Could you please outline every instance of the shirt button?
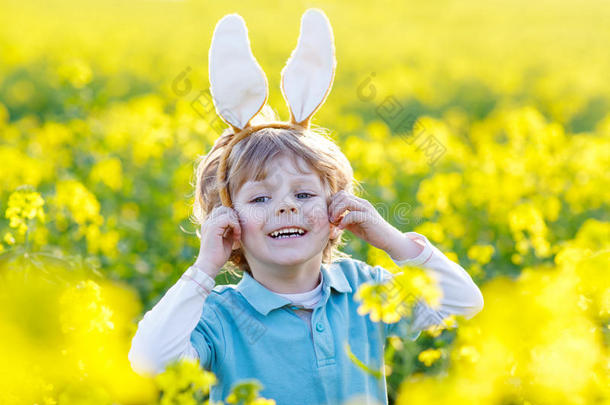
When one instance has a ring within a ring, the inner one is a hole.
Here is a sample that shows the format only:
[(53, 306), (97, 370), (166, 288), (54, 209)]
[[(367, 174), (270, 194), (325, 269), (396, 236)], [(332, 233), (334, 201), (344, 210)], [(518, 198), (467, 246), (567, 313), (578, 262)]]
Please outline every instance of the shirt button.
[(324, 331), (324, 325), (321, 323), (317, 323), (316, 325), (316, 329), (319, 333), (320, 332)]

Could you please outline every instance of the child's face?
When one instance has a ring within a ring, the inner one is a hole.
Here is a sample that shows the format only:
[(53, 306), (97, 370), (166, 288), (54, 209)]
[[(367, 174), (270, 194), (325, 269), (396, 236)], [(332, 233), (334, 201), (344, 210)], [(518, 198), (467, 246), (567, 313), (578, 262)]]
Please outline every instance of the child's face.
[[(307, 168), (307, 174), (301, 174), (290, 157), (282, 155), (267, 163), (268, 178), (260, 182), (247, 181), (237, 192), (233, 202), (240, 221), (241, 233), (241, 245), (251, 268), (280, 268), (284, 266), (297, 266), (309, 263), (314, 266), (321, 261), (322, 253), (330, 237), (336, 237), (338, 232), (335, 226), (329, 222), (328, 213), (329, 195), (320, 178), (305, 161), (297, 157), (301, 169)], [(306, 231), (304, 235), (295, 237), (273, 238), (270, 233), (286, 226), (300, 228)]]

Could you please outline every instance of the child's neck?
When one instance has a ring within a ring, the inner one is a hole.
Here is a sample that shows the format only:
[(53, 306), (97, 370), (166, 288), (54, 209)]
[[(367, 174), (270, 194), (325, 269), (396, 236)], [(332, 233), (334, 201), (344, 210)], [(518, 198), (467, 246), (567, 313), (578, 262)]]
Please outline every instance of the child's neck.
[(282, 294), (291, 294), (307, 292), (312, 290), (319, 284), (320, 280), (321, 257), (315, 257), (304, 263), (293, 266), (289, 266), (255, 265), (250, 267), (253, 277), (261, 284), (271, 291)]

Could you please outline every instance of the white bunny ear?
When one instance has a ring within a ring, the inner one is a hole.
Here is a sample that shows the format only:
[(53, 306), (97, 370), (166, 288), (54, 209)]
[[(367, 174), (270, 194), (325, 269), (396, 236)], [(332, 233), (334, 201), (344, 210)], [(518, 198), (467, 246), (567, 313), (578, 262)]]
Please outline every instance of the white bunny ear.
[(228, 14), (219, 21), (215, 28), (209, 52), (209, 67), (210, 89), (217, 114), (237, 131), (242, 129), (248, 125), (251, 118), (257, 114), (266, 102), (268, 95), (268, 83), (265, 75), (252, 53), (245, 23), (242, 17), (237, 14)]
[(309, 126), (309, 121), (315, 112), (324, 102), (332, 86), (336, 65), (334, 39), (331, 26), (326, 16), (320, 9), (309, 9), (302, 15), (300, 34), (297, 45), (281, 73), (282, 77), (281, 86), (283, 95), (287, 102), (290, 110), (292, 122), (307, 127)]

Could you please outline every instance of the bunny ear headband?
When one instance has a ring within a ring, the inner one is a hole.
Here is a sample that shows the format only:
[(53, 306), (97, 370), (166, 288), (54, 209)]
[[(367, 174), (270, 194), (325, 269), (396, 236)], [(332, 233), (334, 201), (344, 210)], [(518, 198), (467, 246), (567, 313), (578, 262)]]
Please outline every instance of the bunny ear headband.
[(226, 177), (228, 157), (234, 145), (254, 132), (264, 128), (277, 128), (308, 129), (311, 118), (324, 102), (332, 86), (336, 65), (333, 33), (329, 21), (323, 12), (317, 9), (309, 9), (302, 15), (300, 33), (297, 45), (281, 73), (281, 90), (290, 110), (290, 122), (273, 122), (251, 126), (250, 121), (264, 106), (268, 97), (268, 83), (265, 75), (252, 53), (244, 19), (237, 14), (228, 14), (219, 21), (215, 28), (209, 53), (209, 75), (214, 106), (218, 115), (233, 128), (234, 134), (220, 160), (217, 175), (218, 182), (221, 186), (220, 197), (223, 205), (231, 207), (232, 203), (228, 191)]

